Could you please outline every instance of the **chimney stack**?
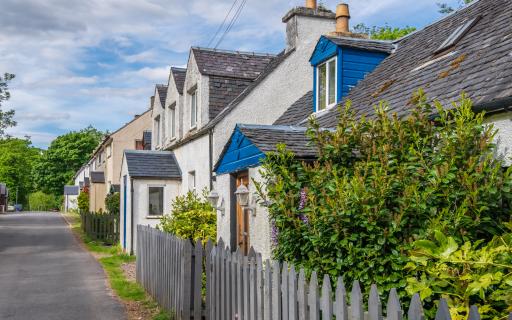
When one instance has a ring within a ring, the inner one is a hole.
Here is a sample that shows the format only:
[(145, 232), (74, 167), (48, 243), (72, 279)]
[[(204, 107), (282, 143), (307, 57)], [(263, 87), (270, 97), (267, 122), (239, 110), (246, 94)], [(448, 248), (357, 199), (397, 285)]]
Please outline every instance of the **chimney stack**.
[(350, 32), (349, 25), (349, 21), (350, 17), (349, 8), (348, 4), (344, 3), (341, 3), (337, 5), (336, 12), (336, 33), (345, 34), (349, 34)]
[(306, 0), (306, 8), (312, 9), (315, 10), (317, 9), (317, 1), (315, 0)]

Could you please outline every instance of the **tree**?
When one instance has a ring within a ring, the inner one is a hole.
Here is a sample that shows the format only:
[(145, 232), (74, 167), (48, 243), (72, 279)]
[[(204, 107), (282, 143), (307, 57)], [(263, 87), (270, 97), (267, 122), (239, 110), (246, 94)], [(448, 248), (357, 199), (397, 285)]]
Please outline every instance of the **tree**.
[(371, 39), (378, 40), (395, 40), (400, 38), (416, 30), (416, 28), (407, 26), (403, 28), (394, 27), (394, 28), (387, 25), (383, 27), (379, 27), (375, 26), (371, 27), (366, 26), (364, 23), (360, 23), (353, 28), (353, 32), (367, 34)]
[[(454, 11), (455, 11), (455, 9), (446, 3), (437, 3), (439, 13), (444, 14), (448, 14)], [(472, 0), (458, 0), (459, 6), (460, 7), (462, 7), (474, 1)]]
[(103, 133), (90, 126), (80, 131), (74, 131), (60, 136), (53, 140), (36, 165), (34, 173), (36, 185), (39, 190), (56, 195), (62, 194), (64, 185), (71, 182), (73, 176), (79, 168), (88, 161), (92, 153), (103, 137)]
[(14, 110), (2, 111), (2, 102), (6, 101), (10, 99), (10, 93), (8, 89), (8, 83), (16, 76), (13, 74), (5, 73), (3, 77), (0, 76), (0, 138), (5, 137), (5, 130), (10, 127), (16, 126), (16, 123), (13, 119), (15, 112)]
[(11, 200), (15, 200), (16, 190), (18, 193), (18, 202), (25, 205), (28, 200), (28, 196), (34, 189), (34, 184), (32, 172), (35, 164), (39, 158), (41, 153), (40, 149), (31, 146), (31, 142), (27, 139), (9, 138), (0, 139), (0, 181), (6, 183), (11, 192)]

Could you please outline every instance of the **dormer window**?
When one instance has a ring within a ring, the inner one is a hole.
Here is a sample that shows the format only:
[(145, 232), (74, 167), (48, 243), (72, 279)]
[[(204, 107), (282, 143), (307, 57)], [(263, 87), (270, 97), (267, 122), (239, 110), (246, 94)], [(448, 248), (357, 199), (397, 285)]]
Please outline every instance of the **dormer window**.
[(316, 101), (316, 112), (321, 111), (331, 107), (335, 105), (337, 100), (337, 57), (335, 57), (317, 66), (317, 77), (316, 81), (317, 85), (316, 92), (317, 90)]
[(194, 90), (190, 92), (190, 127), (191, 129), (196, 128), (197, 124), (198, 115), (197, 100), (197, 89), (194, 89)]

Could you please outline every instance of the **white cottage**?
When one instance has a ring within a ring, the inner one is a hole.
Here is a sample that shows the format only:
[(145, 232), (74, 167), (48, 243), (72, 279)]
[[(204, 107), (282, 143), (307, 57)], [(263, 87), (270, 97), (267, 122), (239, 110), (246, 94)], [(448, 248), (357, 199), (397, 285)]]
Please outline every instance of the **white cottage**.
[[(220, 154), (215, 169), (217, 176), (216, 200), (224, 199), (218, 225), (219, 235), (226, 239), (234, 239), (245, 248), (253, 246), (265, 256), (270, 255), (270, 224), (267, 210), (255, 203), (255, 190), (249, 181), (253, 179), (258, 180), (261, 161), (269, 151), (275, 151), (277, 143), (284, 143), (300, 159), (313, 160), (316, 154), (316, 148), (310, 144), (304, 134), (308, 116), (314, 116), (323, 128), (335, 128), (339, 118), (339, 104), (351, 99), (353, 108), (358, 115), (371, 115), (374, 111), (373, 107), (381, 101), (387, 101), (399, 116), (408, 116), (412, 92), (422, 87), (429, 99), (435, 99), (447, 106), (464, 92), (473, 100), (475, 112), (487, 112), (486, 123), (492, 123), (499, 131), (497, 138), (500, 155), (505, 157), (507, 167), (512, 163), (512, 81), (512, 43), (510, 17), (512, 2), (504, 0), (481, 0), (458, 11), (437, 22), (394, 42), (382, 42), (348, 37), (346, 32), (329, 33), (320, 38), (310, 60), (311, 64), (309, 72), (313, 79), (312, 92), (296, 102), (271, 126), (264, 126), (240, 124), (231, 132), (231, 137)], [(239, 184), (248, 184), (248, 188), (242, 188)]]
[(140, 224), (143, 225), (150, 225), (154, 227), (159, 223), (159, 219), (165, 214), (169, 214), (172, 200), (179, 194), (179, 188), (181, 180), (181, 171), (173, 153), (165, 151), (127, 151), (124, 152), (122, 164), (121, 175), (120, 198), (121, 202), (120, 207), (121, 216), (120, 223), (120, 239), (122, 247), (125, 252), (134, 253), (136, 240), (136, 226)]

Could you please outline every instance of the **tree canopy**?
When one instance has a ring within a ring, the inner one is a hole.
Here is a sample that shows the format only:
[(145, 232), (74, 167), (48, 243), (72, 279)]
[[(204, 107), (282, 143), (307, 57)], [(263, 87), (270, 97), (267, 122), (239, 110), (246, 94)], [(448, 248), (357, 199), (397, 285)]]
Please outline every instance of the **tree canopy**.
[(32, 177), (32, 173), (34, 165), (40, 157), (41, 150), (31, 146), (31, 142), (27, 139), (9, 138), (4, 139), (0, 139), (0, 181), (6, 184), (11, 191), (11, 200), (14, 201), (16, 191), (18, 191), (18, 202), (22, 204), (27, 204), (28, 196), (34, 189), (34, 185)]
[(90, 126), (79, 131), (73, 131), (60, 136), (53, 140), (49, 147), (43, 154), (40, 160), (36, 165), (34, 175), (37, 188), (39, 190), (57, 195), (62, 194), (64, 185), (70, 183), (77, 170), (88, 161), (92, 153), (103, 137), (103, 133)]
[[(453, 7), (446, 3), (437, 3), (439, 13), (446, 14), (448, 14), (456, 10)], [(458, 0), (459, 6), (460, 7), (461, 7), (470, 3), (474, 1), (472, 0)]]
[(416, 30), (416, 28), (407, 26), (403, 28), (396, 27), (392, 27), (387, 25), (380, 27), (375, 26), (371, 27), (368, 26), (363, 23), (361, 23), (354, 26), (353, 31), (357, 33), (361, 33), (366, 34), (372, 39), (377, 40), (395, 40), (400, 38)]
[(5, 130), (10, 127), (16, 126), (16, 122), (13, 119), (15, 113), (14, 110), (8, 110), (6, 111), (2, 110), (2, 106), (3, 102), (10, 99), (10, 94), (8, 86), (9, 81), (11, 81), (15, 76), (14, 74), (6, 73), (2, 76), (4, 77), (0, 76), (0, 138), (5, 137)]

